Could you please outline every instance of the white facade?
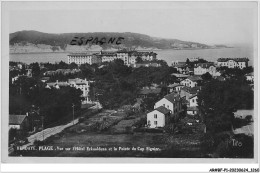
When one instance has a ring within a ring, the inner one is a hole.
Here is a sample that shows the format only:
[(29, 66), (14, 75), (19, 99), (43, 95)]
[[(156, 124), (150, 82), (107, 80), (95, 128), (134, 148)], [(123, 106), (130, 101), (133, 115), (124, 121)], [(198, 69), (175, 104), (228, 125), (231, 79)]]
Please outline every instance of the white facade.
[(90, 101), (88, 97), (89, 96), (90, 86), (90, 82), (85, 79), (85, 80), (77, 78), (75, 79), (69, 79), (68, 82), (70, 86), (81, 90), (83, 94), (82, 93), (82, 97), (84, 97), (88, 103)]
[(208, 68), (205, 67), (204, 69), (202, 66), (198, 66), (194, 68), (194, 75), (202, 75), (208, 72), (210, 75), (214, 76), (218, 76), (222, 75), (218, 72), (217, 71), (216, 67), (212, 65), (213, 66), (209, 66)]
[(197, 82), (193, 81), (189, 79), (186, 79), (182, 81), (181, 80), (180, 84), (188, 87), (196, 87), (198, 85)]
[(198, 113), (197, 110), (187, 110), (187, 114), (190, 115), (196, 115)]
[(155, 103), (154, 108), (155, 109), (161, 106), (165, 107), (165, 108), (169, 109), (171, 114), (179, 113), (182, 109), (182, 105), (180, 100), (177, 100), (177, 99), (173, 102), (170, 101), (165, 98), (162, 98), (162, 99)]
[(180, 92), (181, 90), (184, 86), (179, 84), (173, 84), (168, 86), (169, 90), (170, 93), (175, 92)]
[(233, 68), (237, 67), (241, 69), (246, 68), (247, 66), (247, 62), (243, 61), (236, 61), (232, 59), (229, 60), (224, 62), (225, 61), (218, 61), (217, 64), (218, 66), (223, 67)]
[(192, 97), (189, 99), (189, 106), (192, 107), (197, 107), (198, 105), (197, 101), (198, 97), (196, 96)]
[(115, 56), (105, 56), (107, 55), (103, 56), (102, 55), (101, 62), (110, 62), (115, 60), (116, 59), (118, 58)]
[(249, 75), (245, 75), (247, 81), (254, 82), (254, 75), (252, 74), (247, 74)]
[(172, 102), (171, 102), (165, 98), (162, 98), (162, 99), (155, 103), (154, 108), (155, 109), (161, 106), (163, 106), (171, 111), (171, 114), (174, 110), (174, 107)]
[(9, 129), (15, 129), (20, 130), (21, 128), (21, 126), (19, 125), (9, 125)]
[(153, 111), (147, 114), (147, 124), (149, 128), (151, 128), (164, 127), (166, 123), (166, 119), (165, 115), (157, 110), (153, 110)]
[[(199, 59), (199, 57), (192, 57), (194, 58), (189, 58), (190, 63), (191, 62), (198, 61)], [(196, 43), (195, 45), (197, 46)]]
[(91, 65), (95, 63), (98, 63), (97, 57), (93, 57), (95, 56), (91, 54), (70, 54), (72, 55), (68, 55), (68, 64), (75, 63), (78, 65), (84, 64), (87, 63)]
[(207, 68), (203, 68), (200, 66), (196, 67), (194, 69), (194, 75), (202, 75), (208, 72), (208, 69)]

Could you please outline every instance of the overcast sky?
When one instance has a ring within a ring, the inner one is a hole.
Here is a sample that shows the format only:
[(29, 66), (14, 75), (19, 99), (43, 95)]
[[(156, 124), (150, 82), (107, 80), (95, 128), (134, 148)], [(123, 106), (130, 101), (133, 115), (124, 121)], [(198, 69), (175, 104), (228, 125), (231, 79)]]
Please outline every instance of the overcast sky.
[(132, 32), (145, 34), (156, 37), (169, 38), (174, 38), (186, 41), (192, 41), (210, 44), (231, 44), (252, 43), (255, 35), (257, 25), (256, 20), (257, 8), (256, 3), (252, 2), (205, 2), (201, 3), (197, 2), (190, 3), (170, 2), (158, 3), (160, 2), (132, 2), (128, 3), (118, 2), (101, 2), (97, 3), (91, 2), (69, 3), (60, 2), (59, 4), (49, 3), (35, 3), (23, 2), (15, 5), (14, 9), (10, 14), (9, 29), (10, 33), (23, 30), (34, 30), (49, 33), (91, 32)]

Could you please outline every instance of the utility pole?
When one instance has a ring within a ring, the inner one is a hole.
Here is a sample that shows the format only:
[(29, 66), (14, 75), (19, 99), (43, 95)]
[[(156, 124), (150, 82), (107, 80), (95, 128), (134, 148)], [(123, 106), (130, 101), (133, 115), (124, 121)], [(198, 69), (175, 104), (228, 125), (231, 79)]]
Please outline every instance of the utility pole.
[(44, 116), (41, 116), (42, 120), (42, 130), (43, 142), (44, 140)]
[(74, 103), (72, 103), (73, 113), (73, 126), (74, 124), (74, 107), (75, 107)]

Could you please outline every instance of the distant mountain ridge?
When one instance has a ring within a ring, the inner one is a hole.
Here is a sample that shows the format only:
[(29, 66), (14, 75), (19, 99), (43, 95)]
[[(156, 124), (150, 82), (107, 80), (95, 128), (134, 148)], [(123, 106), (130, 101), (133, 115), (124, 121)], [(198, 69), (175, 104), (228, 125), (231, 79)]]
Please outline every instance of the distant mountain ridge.
[[(35, 31), (17, 31), (19, 32), (11, 33), (9, 36), (10, 53), (23, 53), (46, 52), (81, 52), (88, 51), (111, 50), (116, 50), (124, 48), (139, 50), (178, 49), (203, 49), (212, 48), (211, 46), (204, 44), (193, 42), (186, 41), (182, 41), (177, 39), (166, 39), (147, 36), (149, 35), (127, 32), (122, 33), (112, 32), (105, 32), (83, 33), (72, 33), (54, 34), (46, 33)], [(70, 45), (70, 44), (74, 37), (83, 37), (87, 39), (91, 37), (95, 38), (98, 37), (99, 39), (104, 38), (124, 37), (120, 45), (114, 44), (99, 44), (75, 45)]]

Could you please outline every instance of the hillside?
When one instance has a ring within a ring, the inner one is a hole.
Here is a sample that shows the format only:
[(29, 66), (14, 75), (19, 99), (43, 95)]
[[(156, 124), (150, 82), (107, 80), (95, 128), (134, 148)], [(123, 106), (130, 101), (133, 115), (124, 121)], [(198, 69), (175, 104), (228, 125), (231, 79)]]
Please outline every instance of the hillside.
[[(166, 39), (151, 37), (147, 35), (127, 32), (123, 33), (109, 32), (80, 33), (74, 33), (54, 34), (44, 33), (36, 31), (18, 31), (20, 32), (11, 33), (9, 41), (10, 47), (10, 53), (20, 53), (43, 52), (77, 52), (88, 51), (111, 50), (117, 50), (122, 48), (126, 48), (140, 50), (147, 50), (170, 49), (199, 49), (212, 48), (209, 46), (204, 44), (179, 40), (175, 39)], [(86, 40), (92, 37), (94, 39), (87, 44), (77, 45), (69, 45), (74, 38), (74, 37), (85, 38)], [(95, 39), (96, 37), (99, 41), (103, 38), (106, 38), (103, 40), (109, 40), (109, 38), (117, 38), (119, 37), (123, 38), (119, 44), (112, 43), (106, 42), (102, 44), (96, 44)]]

